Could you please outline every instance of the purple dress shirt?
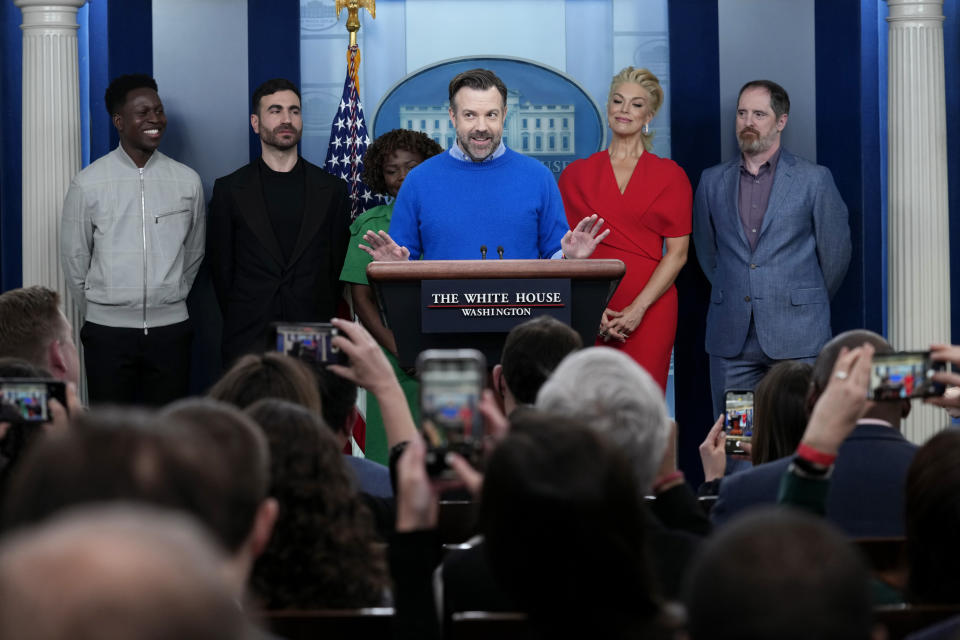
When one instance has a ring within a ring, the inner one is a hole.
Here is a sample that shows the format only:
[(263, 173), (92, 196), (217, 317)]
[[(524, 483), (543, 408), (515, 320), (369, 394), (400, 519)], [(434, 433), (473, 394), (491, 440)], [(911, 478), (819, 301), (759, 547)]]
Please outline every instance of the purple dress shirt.
[(740, 167), (739, 206), (739, 213), (744, 232), (750, 244), (751, 250), (755, 250), (764, 216), (767, 209), (772, 188), (777, 164), (782, 150), (778, 149), (774, 155), (760, 167), (757, 175), (750, 174), (741, 156)]

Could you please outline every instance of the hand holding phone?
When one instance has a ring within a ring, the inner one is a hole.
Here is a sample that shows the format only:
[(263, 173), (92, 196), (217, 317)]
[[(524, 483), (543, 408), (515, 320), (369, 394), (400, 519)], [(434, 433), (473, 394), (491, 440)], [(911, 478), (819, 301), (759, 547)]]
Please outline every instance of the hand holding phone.
[(726, 434), (726, 453), (733, 455), (749, 455), (742, 445), (751, 442), (753, 429), (754, 395), (753, 390), (726, 390), (725, 395), (725, 413), (724, 430)]
[(417, 359), (417, 369), (420, 375), (421, 391), (421, 430), (427, 445), (426, 459), (428, 472), (432, 475), (452, 475), (445, 459), (447, 452), (457, 453), (477, 468), (480, 464), (483, 444), (483, 423), (480, 411), (480, 403), (486, 379), (486, 363), (482, 352), (470, 349), (445, 350), (434, 349), (422, 352)]
[(931, 352), (917, 351), (874, 355), (870, 372), (870, 381), (867, 394), (868, 398), (875, 401), (887, 401), (913, 398), (942, 396), (947, 388), (944, 384), (933, 379), (935, 373), (945, 370), (945, 362), (931, 360)]
[(333, 344), (332, 340), (337, 334), (337, 330), (332, 324), (312, 322), (296, 323), (276, 322), (270, 324), (270, 348), (300, 360), (314, 367), (324, 367), (331, 364), (345, 364), (344, 354)]
[(11, 378), (0, 378), (0, 421), (16, 424), (50, 422), (53, 417), (49, 407), (49, 400), (56, 399), (62, 406), (67, 407), (65, 382), (53, 379)]

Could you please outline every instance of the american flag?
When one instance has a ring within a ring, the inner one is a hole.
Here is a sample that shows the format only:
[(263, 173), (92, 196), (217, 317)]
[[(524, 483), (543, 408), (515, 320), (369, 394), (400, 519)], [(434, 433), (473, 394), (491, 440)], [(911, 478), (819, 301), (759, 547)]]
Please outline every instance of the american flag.
[(331, 135), (325, 162), (325, 167), (328, 172), (339, 177), (348, 183), (351, 203), (351, 220), (355, 218), (368, 209), (385, 203), (384, 198), (374, 192), (362, 182), (363, 157), (371, 139), (368, 134), (362, 106), (358, 92), (358, 72), (361, 58), (358, 44), (348, 47), (347, 58), (347, 70), (342, 97), (331, 127)]

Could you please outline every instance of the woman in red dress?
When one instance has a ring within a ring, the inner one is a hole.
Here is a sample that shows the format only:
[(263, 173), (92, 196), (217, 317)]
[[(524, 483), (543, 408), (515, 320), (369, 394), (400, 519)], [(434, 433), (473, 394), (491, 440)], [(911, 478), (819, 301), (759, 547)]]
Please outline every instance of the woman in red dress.
[(687, 257), (691, 229), (692, 191), (686, 174), (674, 161), (653, 155), (649, 123), (663, 102), (663, 92), (656, 76), (647, 70), (627, 67), (613, 78), (607, 104), (607, 116), (612, 138), (608, 149), (572, 163), (561, 175), (559, 183), (568, 219), (572, 225), (595, 212), (604, 218), (610, 233), (592, 254), (591, 258), (616, 258), (626, 263), (626, 274), (603, 313), (597, 344), (611, 346), (623, 350), (648, 371), (665, 390), (677, 321), (677, 296), (674, 282)]

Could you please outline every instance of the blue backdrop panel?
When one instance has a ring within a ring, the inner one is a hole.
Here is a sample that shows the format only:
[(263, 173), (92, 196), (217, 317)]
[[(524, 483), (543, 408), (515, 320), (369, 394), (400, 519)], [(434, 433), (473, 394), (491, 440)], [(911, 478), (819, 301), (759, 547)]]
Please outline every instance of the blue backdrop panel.
[[(300, 86), (300, 7), (298, 2), (278, 2), (271, 0), (248, 0), (248, 42), (249, 94), (253, 92), (257, 86), (272, 78), (283, 77)], [(250, 130), (250, 159), (258, 157), (261, 151), (259, 138)]]
[[(879, 135), (875, 97), (877, 73), (875, 20), (872, 15), (861, 15), (860, 3), (838, 3), (827, 0), (817, 0), (815, 7), (816, 37), (816, 95), (817, 125), (816, 136), (818, 163), (830, 169), (842, 197), (848, 208), (852, 243), (851, 263), (840, 290), (831, 303), (832, 325), (835, 333), (855, 328), (868, 328), (878, 332), (882, 330), (882, 294), (875, 289), (882, 279), (874, 276), (881, 273), (879, 232), (882, 226), (877, 180), (879, 176)], [(864, 285), (868, 275), (873, 290), (868, 293)], [(851, 153), (863, 143), (864, 154)]]
[(6, 126), (0, 127), (0, 291), (22, 286), (22, 227), (20, 214), (22, 203), (21, 142), (22, 103), (21, 96), (22, 41), (20, 28), (21, 12), (10, 2), (0, 2), (0, 113)]
[[(674, 0), (669, 3), (671, 86), (672, 159), (685, 169), (695, 190), (703, 170), (721, 161), (721, 121), (720, 117), (718, 13), (716, 1), (690, 0)], [(697, 262), (695, 246), (691, 245), (688, 261), (677, 279), (679, 317), (674, 356), (675, 393), (677, 398), (676, 421), (680, 425), (678, 450), (680, 467), (694, 487), (704, 478), (697, 448), (716, 416), (712, 416), (708, 358), (704, 350), (705, 324), (710, 287)]]
[[(960, 133), (956, 116), (960, 111), (960, 69), (957, 64), (960, 59), (960, 18), (957, 14), (960, 9), (960, 0), (945, 0), (943, 10), (946, 17), (944, 24), (945, 87), (946, 93), (948, 173), (949, 195), (949, 210), (953, 221), (960, 210)], [(960, 223), (951, 223), (949, 229), (951, 253), (950, 259), (951, 291), (955, 292), (960, 279)], [(960, 295), (951, 293), (951, 329), (952, 337), (944, 336), (944, 340), (950, 339), (955, 344), (960, 338)]]

